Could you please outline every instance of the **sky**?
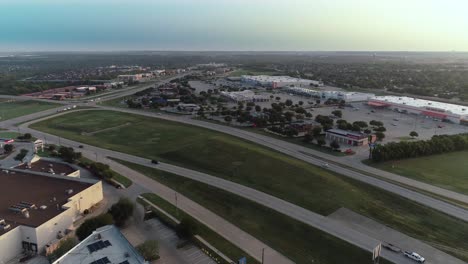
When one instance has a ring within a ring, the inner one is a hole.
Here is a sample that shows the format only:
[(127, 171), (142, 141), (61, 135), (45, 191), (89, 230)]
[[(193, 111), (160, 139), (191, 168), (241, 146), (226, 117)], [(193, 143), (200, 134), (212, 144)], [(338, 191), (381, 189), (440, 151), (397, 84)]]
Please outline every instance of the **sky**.
[(258, 51), (468, 51), (468, 1), (464, 0), (78, 0), (0, 0), (0, 51), (104, 51), (129, 50)]

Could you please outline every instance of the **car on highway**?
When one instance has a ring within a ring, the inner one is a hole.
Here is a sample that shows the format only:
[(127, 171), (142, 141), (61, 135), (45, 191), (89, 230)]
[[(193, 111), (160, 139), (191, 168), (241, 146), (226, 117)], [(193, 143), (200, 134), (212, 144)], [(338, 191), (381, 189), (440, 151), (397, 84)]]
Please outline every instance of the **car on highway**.
[(153, 159), (151, 162), (151, 163), (155, 164), (159, 164), (159, 161)]
[(419, 253), (414, 252), (404, 251), (404, 256), (413, 260), (420, 263), (424, 263), (425, 262), (425, 258), (418, 254)]
[(323, 166), (321, 167), (325, 168), (329, 168), (330, 167), (328, 163), (325, 163), (321, 165)]

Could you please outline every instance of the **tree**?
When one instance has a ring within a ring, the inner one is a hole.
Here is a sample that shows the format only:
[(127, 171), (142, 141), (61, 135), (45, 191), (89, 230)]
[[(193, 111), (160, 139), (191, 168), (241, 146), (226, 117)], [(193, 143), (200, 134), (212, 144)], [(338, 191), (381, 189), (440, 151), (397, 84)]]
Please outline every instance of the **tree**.
[(385, 134), (382, 132), (379, 131), (375, 133), (376, 137), (378, 141), (382, 141), (385, 137)]
[(261, 106), (257, 105), (255, 105), (255, 111), (257, 112), (261, 112), (262, 108), (261, 110)]
[(288, 99), (285, 101), (286, 106), (288, 106), (288, 107), (292, 106), (293, 103), (292, 100)]
[(60, 157), (65, 161), (71, 163), (72, 163), (81, 158), (82, 154), (79, 152), (75, 152), (73, 148), (69, 147), (61, 146), (58, 152)]
[(281, 97), (276, 97), (275, 99), (276, 101), (280, 101), (281, 99)]
[(320, 136), (322, 132), (322, 127), (318, 126), (315, 126), (312, 130), (312, 135), (316, 138)]
[(12, 144), (6, 144), (5, 146), (4, 144), (4, 149), (5, 153), (11, 153), (13, 151), (14, 147)]
[(381, 127), (383, 126), (383, 122), (374, 120), (372, 120), (368, 123), (372, 126), (377, 127)]
[(340, 118), (342, 117), (342, 111), (340, 110), (336, 110), (332, 111), (332, 114), (337, 117)]
[(409, 135), (413, 138), (418, 137), (419, 136), (417, 132), (413, 131), (411, 131)]
[(310, 143), (313, 139), (313, 135), (312, 135), (308, 133), (304, 135), (303, 142), (308, 143)]
[(322, 146), (324, 146), (326, 143), (325, 139), (322, 137), (321, 137), (317, 139), (317, 145)]
[(26, 156), (28, 152), (28, 150), (26, 149), (22, 149), (21, 148), (20, 153), (19, 153), (13, 158), (18, 161), (23, 161), (23, 160)]
[(299, 101), (298, 103), (301, 107), (304, 103), (303, 101)]
[(24, 139), (29, 140), (33, 137), (32, 136), (30, 133), (25, 133), (23, 136)]
[(176, 233), (179, 238), (187, 239), (192, 237), (196, 234), (197, 230), (197, 226), (195, 222), (190, 218), (183, 218), (180, 223), (176, 226)]
[(159, 259), (159, 246), (157, 241), (153, 240), (148, 240), (143, 243), (139, 245), (136, 247), (137, 251), (141, 254), (146, 261), (153, 261)]
[(127, 220), (132, 216), (134, 209), (134, 205), (132, 201), (131, 201), (127, 198), (120, 198), (118, 202), (112, 205), (108, 212), (109, 213), (111, 214), (115, 222), (116, 226), (120, 227), (124, 226)]
[(367, 122), (363, 121), (355, 121), (354, 123), (353, 121), (353, 126), (357, 126), (362, 129), (367, 128), (368, 126)]
[(232, 117), (228, 115), (224, 117), (224, 120), (229, 123), (232, 122)]
[(89, 236), (94, 231), (98, 228), (104, 226), (113, 224), (113, 220), (112, 215), (106, 213), (93, 218), (91, 218), (85, 221), (81, 225), (76, 231), (76, 235), (80, 241), (81, 240), (82, 240)]
[(339, 149), (340, 147), (339, 143), (335, 140), (330, 143), (330, 147), (335, 150)]

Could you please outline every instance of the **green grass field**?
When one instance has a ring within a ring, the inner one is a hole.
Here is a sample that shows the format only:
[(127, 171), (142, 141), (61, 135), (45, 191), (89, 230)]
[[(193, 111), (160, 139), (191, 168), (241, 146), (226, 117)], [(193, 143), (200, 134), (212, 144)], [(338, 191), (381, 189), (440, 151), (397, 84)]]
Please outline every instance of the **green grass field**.
[(16, 138), (20, 135), (21, 135), (20, 133), (16, 132), (1, 131), (0, 134), (0, 138), (11, 138), (15, 139)]
[[(88, 111), (68, 114), (34, 124), (33, 128), (71, 139), (110, 149), (153, 159), (157, 159), (201, 171), (251, 187), (289, 201), (323, 215), (327, 215), (342, 207), (346, 207), (357, 212), (417, 238), (457, 249), (468, 249), (468, 242), (465, 238), (468, 231), (468, 224), (400, 197), (311, 165), (269, 149), (234, 137), (200, 128), (136, 115), (107, 111)], [(462, 257), (468, 260), (468, 254)]]
[[(225, 191), (169, 173), (126, 162), (118, 161), (130, 167), (174, 189), (227, 220), (253, 236), (261, 240), (297, 263), (347, 263), (348, 259), (353, 259), (353, 263), (366, 263), (370, 257), (369, 253), (343, 241), (270, 209)], [(145, 198), (153, 198), (155, 203), (164, 206), (164, 210), (169, 210), (168, 212), (175, 216), (174, 207), (158, 197), (146, 195)], [(279, 235), (279, 230), (288, 230)]]
[(463, 151), (461, 152), (455, 152), (438, 155), (382, 163), (365, 163), (367, 164), (380, 169), (421, 181), (426, 182), (439, 187), (466, 194), (468, 194), (468, 151)]
[(48, 103), (49, 102), (31, 101), (33, 100), (27, 101), (15, 101), (3, 99), (0, 99), (0, 121), (2, 121), (22, 116), (50, 109), (58, 106), (58, 104)]

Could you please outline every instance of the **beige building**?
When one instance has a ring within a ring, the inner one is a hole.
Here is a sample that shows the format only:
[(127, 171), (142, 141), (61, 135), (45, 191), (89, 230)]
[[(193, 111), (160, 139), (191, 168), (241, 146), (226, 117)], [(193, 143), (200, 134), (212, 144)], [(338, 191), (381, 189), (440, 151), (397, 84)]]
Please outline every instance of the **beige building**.
[(99, 203), (103, 198), (102, 182), (94, 180), (51, 175), (52, 174), (31, 171), (9, 170), (4, 169), (0, 173), (0, 264), (25, 255), (43, 253), (48, 247), (53, 246), (73, 228), (73, 223), (82, 217), (84, 211)]

